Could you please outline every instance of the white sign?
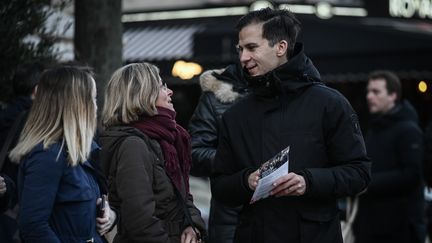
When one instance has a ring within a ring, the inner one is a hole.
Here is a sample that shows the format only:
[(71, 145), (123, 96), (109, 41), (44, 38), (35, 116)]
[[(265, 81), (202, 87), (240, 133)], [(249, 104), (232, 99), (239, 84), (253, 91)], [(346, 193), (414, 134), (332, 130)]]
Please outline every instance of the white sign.
[(389, 14), (393, 17), (413, 18), (416, 13), (420, 18), (427, 19), (425, 18), (432, 19), (432, 0), (389, 0)]

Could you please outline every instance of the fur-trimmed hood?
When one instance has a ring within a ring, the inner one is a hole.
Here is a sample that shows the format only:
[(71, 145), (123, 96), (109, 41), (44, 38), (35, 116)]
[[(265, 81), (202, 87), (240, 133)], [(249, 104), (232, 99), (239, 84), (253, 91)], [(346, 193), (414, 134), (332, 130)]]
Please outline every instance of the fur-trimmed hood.
[(230, 65), (226, 68), (222, 69), (209, 70), (204, 72), (200, 77), (200, 82), (201, 88), (203, 92), (212, 92), (219, 101), (223, 103), (228, 103), (232, 102), (247, 92), (246, 83), (243, 78), (241, 70), (240, 71), (236, 65)]

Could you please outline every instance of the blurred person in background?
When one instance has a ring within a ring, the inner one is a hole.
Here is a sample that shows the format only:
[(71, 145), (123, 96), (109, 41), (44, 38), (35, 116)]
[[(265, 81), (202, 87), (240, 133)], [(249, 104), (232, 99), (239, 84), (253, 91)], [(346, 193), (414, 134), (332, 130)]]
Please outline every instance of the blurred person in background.
[(8, 176), (4, 174), (0, 174), (0, 242), (14, 242), (19, 241), (18, 230), (16, 219), (17, 210), (16, 209), (12, 215), (5, 213), (13, 208), (12, 203), (17, 201), (15, 200), (13, 201), (14, 195), (16, 191), (16, 185), (12, 179)]
[(19, 65), (15, 71), (12, 81), (15, 97), (4, 109), (0, 110), (0, 141), (0, 175), (5, 183), (5, 193), (0, 198), (0, 223), (0, 242), (19, 242), (18, 227), (16, 219), (18, 211), (16, 188), (16, 183), (18, 171), (18, 164), (11, 163), (7, 155), (16, 144), (27, 117), (28, 113), (37, 90), (37, 85), (40, 75), (47, 66), (37, 62), (30, 62)]
[[(12, 82), (14, 95), (14, 99), (10, 102), (6, 104), (6, 108), (1, 110), (0, 111), (0, 137), (5, 138), (13, 124), (16, 119), (21, 112), (29, 110), (37, 90), (37, 83), (40, 75), (43, 71), (45, 69), (45, 65), (37, 62), (27, 63), (19, 65), (16, 70)], [(0, 140), (0, 145), (3, 145), (4, 139)]]
[(101, 209), (103, 213), (97, 217), (97, 206), (100, 202), (102, 197), (101, 182), (93, 162), (89, 161), (90, 154), (99, 148), (93, 141), (93, 137), (96, 127), (96, 84), (91, 74), (86, 69), (65, 66), (51, 69), (46, 71), (41, 75), (37, 93), (17, 145), (9, 154), (11, 161), (19, 164), (18, 186), (19, 204), (19, 215), (18, 219), (20, 235), (24, 242), (105, 242), (101, 235), (105, 234), (114, 224), (116, 215), (109, 207), (108, 203)]
[(422, 177), (422, 132), (418, 124), (418, 117), (416, 111), (409, 102), (401, 98), (402, 90), (399, 78), (393, 72), (377, 70), (371, 73), (368, 81), (366, 98), (371, 116), (365, 139), (367, 150), (372, 162), (372, 180), (366, 192), (359, 197), (359, 204), (358, 213), (354, 223), (355, 243), (423, 243), (425, 239), (423, 186)]
[[(11, 197), (10, 192), (14, 190), (10, 190), (15, 186), (13, 182), (10, 181), (12, 180), (8, 177), (4, 175), (2, 177), (0, 174), (0, 213), (3, 213), (9, 206), (11, 199)], [(0, 232), (4, 233), (1, 231), (0, 231)]]
[(427, 235), (429, 238), (429, 240), (432, 240), (432, 120), (430, 120), (427, 125), (424, 134), (424, 148), (423, 169), (423, 173), (426, 185), (425, 191), (426, 207), (426, 215)]
[[(191, 135), (192, 145), (192, 163), (191, 175), (201, 177), (210, 177), (218, 143), (218, 135), (222, 114), (235, 103), (245, 96), (248, 92), (247, 85), (242, 76), (241, 66), (238, 64), (232, 64), (223, 69), (206, 71), (200, 77), (200, 82), (202, 94), (189, 124), (189, 131)], [(241, 207), (229, 207), (219, 202), (212, 197), (211, 199), (208, 229), (208, 243), (232, 243), (234, 239), (234, 235)]]
[(133, 63), (116, 70), (107, 85), (105, 93), (105, 102), (102, 114), (102, 123), (106, 130), (102, 132), (99, 138), (102, 146), (101, 159), (102, 168), (109, 180), (109, 196), (113, 206), (117, 208), (121, 215), (117, 233), (114, 238), (114, 242), (151, 242), (194, 243), (199, 242), (200, 236), (205, 236), (205, 226), (198, 209), (194, 206), (192, 196), (189, 191), (189, 174), (191, 163), (190, 136), (175, 120), (176, 113), (171, 100), (173, 93), (162, 80), (157, 67), (148, 63)]

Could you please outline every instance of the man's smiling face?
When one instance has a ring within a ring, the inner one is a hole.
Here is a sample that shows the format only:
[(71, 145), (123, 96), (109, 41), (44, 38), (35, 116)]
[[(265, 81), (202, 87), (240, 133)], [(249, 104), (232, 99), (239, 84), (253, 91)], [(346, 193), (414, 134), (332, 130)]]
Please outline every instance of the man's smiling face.
[(238, 43), (239, 56), (242, 67), (246, 69), (251, 76), (255, 76), (262, 75), (274, 69), (283, 63), (287, 60), (285, 54), (281, 56), (278, 52), (278, 44), (271, 46), (269, 45), (269, 41), (263, 37), (262, 33), (262, 29), (263, 23), (253, 23), (248, 25), (241, 29), (239, 33), (239, 45)]

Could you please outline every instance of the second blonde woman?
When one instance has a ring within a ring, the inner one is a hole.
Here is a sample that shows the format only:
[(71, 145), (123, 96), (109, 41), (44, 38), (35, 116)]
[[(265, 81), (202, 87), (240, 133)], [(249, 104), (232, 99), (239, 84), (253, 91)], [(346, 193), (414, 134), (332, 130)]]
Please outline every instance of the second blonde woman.
[(199, 211), (192, 203), (192, 197), (189, 192), (188, 176), (191, 163), (190, 148), (190, 138), (186, 131), (176, 123), (175, 118), (176, 113), (171, 101), (172, 91), (161, 80), (157, 66), (146, 63), (135, 63), (124, 66), (115, 72), (108, 83), (105, 94), (105, 103), (102, 114), (102, 122), (106, 130), (100, 135), (100, 142), (102, 146), (101, 160), (102, 168), (109, 180), (110, 205), (118, 208), (121, 216), (114, 242), (154, 242), (191, 243), (198, 242), (199, 236), (204, 233), (204, 224)]

